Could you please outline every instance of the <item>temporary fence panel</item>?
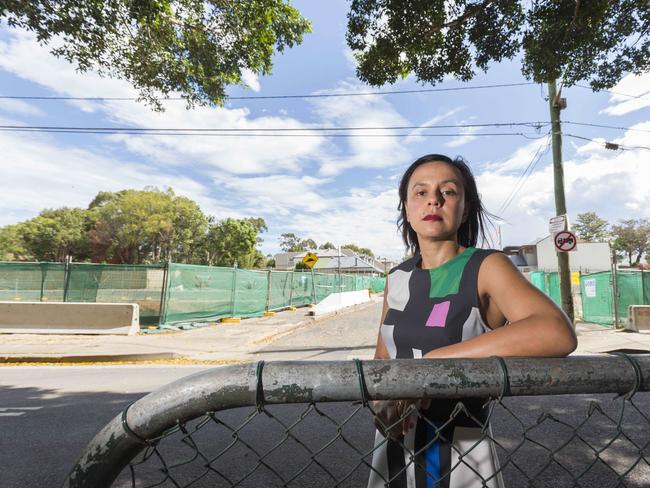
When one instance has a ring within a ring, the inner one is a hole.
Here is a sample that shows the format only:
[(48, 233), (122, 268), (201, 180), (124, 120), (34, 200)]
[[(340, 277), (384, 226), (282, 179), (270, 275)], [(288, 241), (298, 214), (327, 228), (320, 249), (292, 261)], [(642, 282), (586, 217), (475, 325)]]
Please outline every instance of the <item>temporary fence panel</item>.
[[(603, 272), (581, 276), (581, 288), (583, 308), (583, 317), (585, 321), (608, 325), (614, 325), (614, 312), (613, 299), (612, 272)], [(650, 273), (645, 271), (618, 271), (617, 276), (617, 288), (619, 323), (624, 323), (627, 319), (629, 305), (650, 305), (650, 294), (648, 290), (650, 282)]]
[[(198, 373), (154, 391), (126, 408), (94, 437), (62, 486), (69, 488), (147, 486), (203, 487), (214, 486), (260, 487), (400, 486), (535, 487), (646, 487), (650, 478), (650, 393), (650, 355), (558, 358), (499, 358), (428, 360), (334, 361), (286, 361), (228, 366)], [(392, 400), (391, 410), (381, 409), (372, 400)], [(431, 408), (420, 408), (417, 399), (431, 399)], [(404, 422), (415, 426), (403, 433)]]
[(296, 307), (314, 303), (314, 291), (313, 272), (293, 272), (290, 304)]
[(269, 271), (270, 280), (268, 306), (268, 310), (278, 310), (290, 306), (292, 286), (292, 277), (293, 273), (289, 272), (275, 271)]
[(314, 273), (315, 299), (314, 303), (318, 303), (331, 294), (339, 292), (339, 275), (336, 274)]
[(163, 287), (164, 265), (155, 265), (151, 264), (143, 265), (70, 263), (65, 288), (65, 302), (114, 303), (135, 303), (139, 305), (140, 313), (140, 323), (146, 325), (159, 323), (159, 317)]
[(556, 272), (549, 272), (537, 271), (531, 273), (531, 283), (547, 295), (559, 306), (561, 306), (561, 299), (559, 281), (559, 274)]
[(235, 268), (225, 268), (171, 263), (169, 265), (163, 317), (161, 317), (161, 323), (214, 320), (233, 315), (234, 280)]
[(582, 275), (580, 282), (582, 302), (583, 321), (606, 325), (613, 325), (614, 315), (612, 287), (610, 271), (586, 275)]
[(386, 278), (382, 277), (373, 277), (370, 282), (370, 286), (373, 292), (378, 293), (378, 292), (382, 292), (385, 290), (386, 282)]
[(61, 263), (52, 263), (44, 262), (40, 263), (24, 262), (0, 262), (0, 301), (62, 301), (63, 297), (65, 281), (65, 265)]
[(644, 301), (643, 285), (643, 273), (639, 271), (637, 272), (617, 272), (617, 284), (619, 321), (623, 322), (627, 322), (628, 318), (628, 309), (629, 305), (642, 305), (650, 303)]
[(237, 269), (235, 276), (235, 287), (233, 315), (239, 317), (248, 317), (261, 314), (266, 310), (268, 287), (268, 272)]

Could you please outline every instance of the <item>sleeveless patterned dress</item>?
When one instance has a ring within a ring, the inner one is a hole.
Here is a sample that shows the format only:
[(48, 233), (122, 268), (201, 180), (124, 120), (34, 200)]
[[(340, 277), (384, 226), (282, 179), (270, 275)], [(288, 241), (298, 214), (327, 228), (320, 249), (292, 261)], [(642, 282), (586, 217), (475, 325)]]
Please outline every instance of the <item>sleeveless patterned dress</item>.
[[(421, 270), (419, 254), (392, 269), (387, 278), (388, 293), (387, 298), (388, 310), (381, 328), (382, 339), (391, 358), (420, 358), (431, 350), (467, 340), (490, 330), (481, 317), (478, 295), (478, 272), (485, 257), (497, 251), (469, 248), (436, 269)], [(484, 440), (472, 448), (482, 436), (480, 424), (485, 422), (485, 399), (476, 398), (463, 401), (470, 415), (461, 413), (441, 431), (442, 437), (435, 441), (437, 427), (447, 423), (458, 401), (433, 401), (431, 407), (421, 413), (429, 420), (418, 419), (416, 425), (401, 440), (402, 444), (387, 439), (377, 430), (368, 487), (443, 488), (502, 487), (503, 484), (494, 447), (490, 441)], [(459, 454), (471, 451), (459, 460)], [(415, 462), (410, 460), (415, 452)]]

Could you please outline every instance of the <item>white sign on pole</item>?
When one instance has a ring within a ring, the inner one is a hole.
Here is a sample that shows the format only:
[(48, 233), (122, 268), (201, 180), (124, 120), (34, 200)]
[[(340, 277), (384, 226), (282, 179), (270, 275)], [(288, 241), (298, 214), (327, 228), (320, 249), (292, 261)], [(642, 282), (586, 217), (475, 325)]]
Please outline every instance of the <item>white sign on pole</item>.
[(553, 217), (549, 220), (549, 234), (554, 235), (562, 231), (568, 230), (568, 222), (566, 214)]
[(596, 280), (594, 279), (587, 279), (583, 281), (584, 283), (586, 296), (591, 298), (596, 297)]

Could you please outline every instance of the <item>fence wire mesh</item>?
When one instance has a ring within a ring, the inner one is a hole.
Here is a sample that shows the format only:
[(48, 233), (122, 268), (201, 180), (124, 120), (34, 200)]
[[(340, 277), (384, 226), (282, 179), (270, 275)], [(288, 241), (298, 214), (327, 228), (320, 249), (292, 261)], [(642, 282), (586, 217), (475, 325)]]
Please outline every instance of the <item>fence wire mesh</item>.
[[(322, 394), (322, 401), (301, 402), (326, 378), (335, 384), (339, 372), (327, 362), (313, 384), (300, 383), (299, 374), (273, 375), (270, 396), (276, 404), (265, 403), (259, 363), (257, 381), (252, 387), (256, 406), (225, 409), (191, 407), (197, 414), (185, 419), (174, 405), (161, 414), (167, 421), (151, 416), (143, 423), (166, 425), (154, 435), (141, 437), (129, 428), (126, 409), (116, 426), (125, 429), (129, 441), (138, 446), (126, 467), (116, 477), (112, 487), (327, 487), (331, 486), (408, 487), (595, 487), (618, 486), (641, 487), (650, 485), (650, 398), (648, 380), (650, 356), (642, 364), (626, 355), (627, 364), (610, 357), (576, 370), (584, 376), (584, 384), (561, 385), (576, 377), (576, 372), (562, 372), (558, 365), (572, 366), (576, 361), (564, 363), (552, 359), (546, 371), (520, 371), (512, 384), (512, 365), (502, 366), (505, 380), (486, 397), (487, 374), (484, 362), (449, 363), (446, 378), (438, 378), (435, 364), (429, 386), (436, 384), (441, 395), (425, 395), (431, 402), (429, 407), (411, 396), (400, 399), (396, 392), (415, 391), (409, 385), (420, 381), (419, 372), (404, 376), (410, 365), (391, 378), (389, 360), (364, 375), (372, 393), (383, 400), (371, 402), (367, 386), (361, 381), (361, 401), (333, 402), (335, 396), (348, 397), (353, 374), (340, 374), (345, 383)], [(607, 393), (621, 388), (609, 388), (603, 378), (620, 376), (619, 385), (630, 385), (626, 394)], [(219, 396), (224, 390), (204, 392), (200, 405), (206, 405), (205, 395)], [(227, 387), (240, 406), (242, 399), (233, 385)], [(598, 393), (565, 393), (587, 389)], [(539, 395), (545, 391), (563, 393), (559, 395)], [(95, 486), (76, 482), (65, 486)], [(172, 388), (159, 397), (169, 399)], [(97, 457), (98, 448), (89, 449)], [(207, 383), (198, 382), (204, 391)], [(536, 393), (518, 396), (518, 392)], [(384, 382), (385, 389), (375, 386)]]

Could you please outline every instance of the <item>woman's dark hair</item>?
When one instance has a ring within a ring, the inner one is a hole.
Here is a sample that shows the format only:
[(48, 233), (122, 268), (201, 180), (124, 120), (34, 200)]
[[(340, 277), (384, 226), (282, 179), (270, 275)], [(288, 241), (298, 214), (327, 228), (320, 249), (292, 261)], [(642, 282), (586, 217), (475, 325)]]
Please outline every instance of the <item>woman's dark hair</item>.
[(419, 158), (411, 164), (402, 176), (399, 186), (399, 201), (398, 209), (400, 213), (397, 223), (407, 249), (414, 254), (420, 250), (417, 235), (407, 220), (406, 211), (406, 204), (409, 181), (414, 171), (423, 164), (431, 162), (443, 162), (450, 165), (458, 170), (462, 177), (466, 205), (468, 214), (466, 220), (460, 227), (457, 234), (459, 244), (464, 247), (475, 247), (480, 236), (483, 241), (487, 241), (485, 230), (487, 223), (491, 223), (490, 219), (492, 215), (487, 212), (483, 206), (479, 196), (475, 179), (466, 161), (462, 157), (457, 157), (453, 160), (447, 156), (439, 154), (429, 154)]

